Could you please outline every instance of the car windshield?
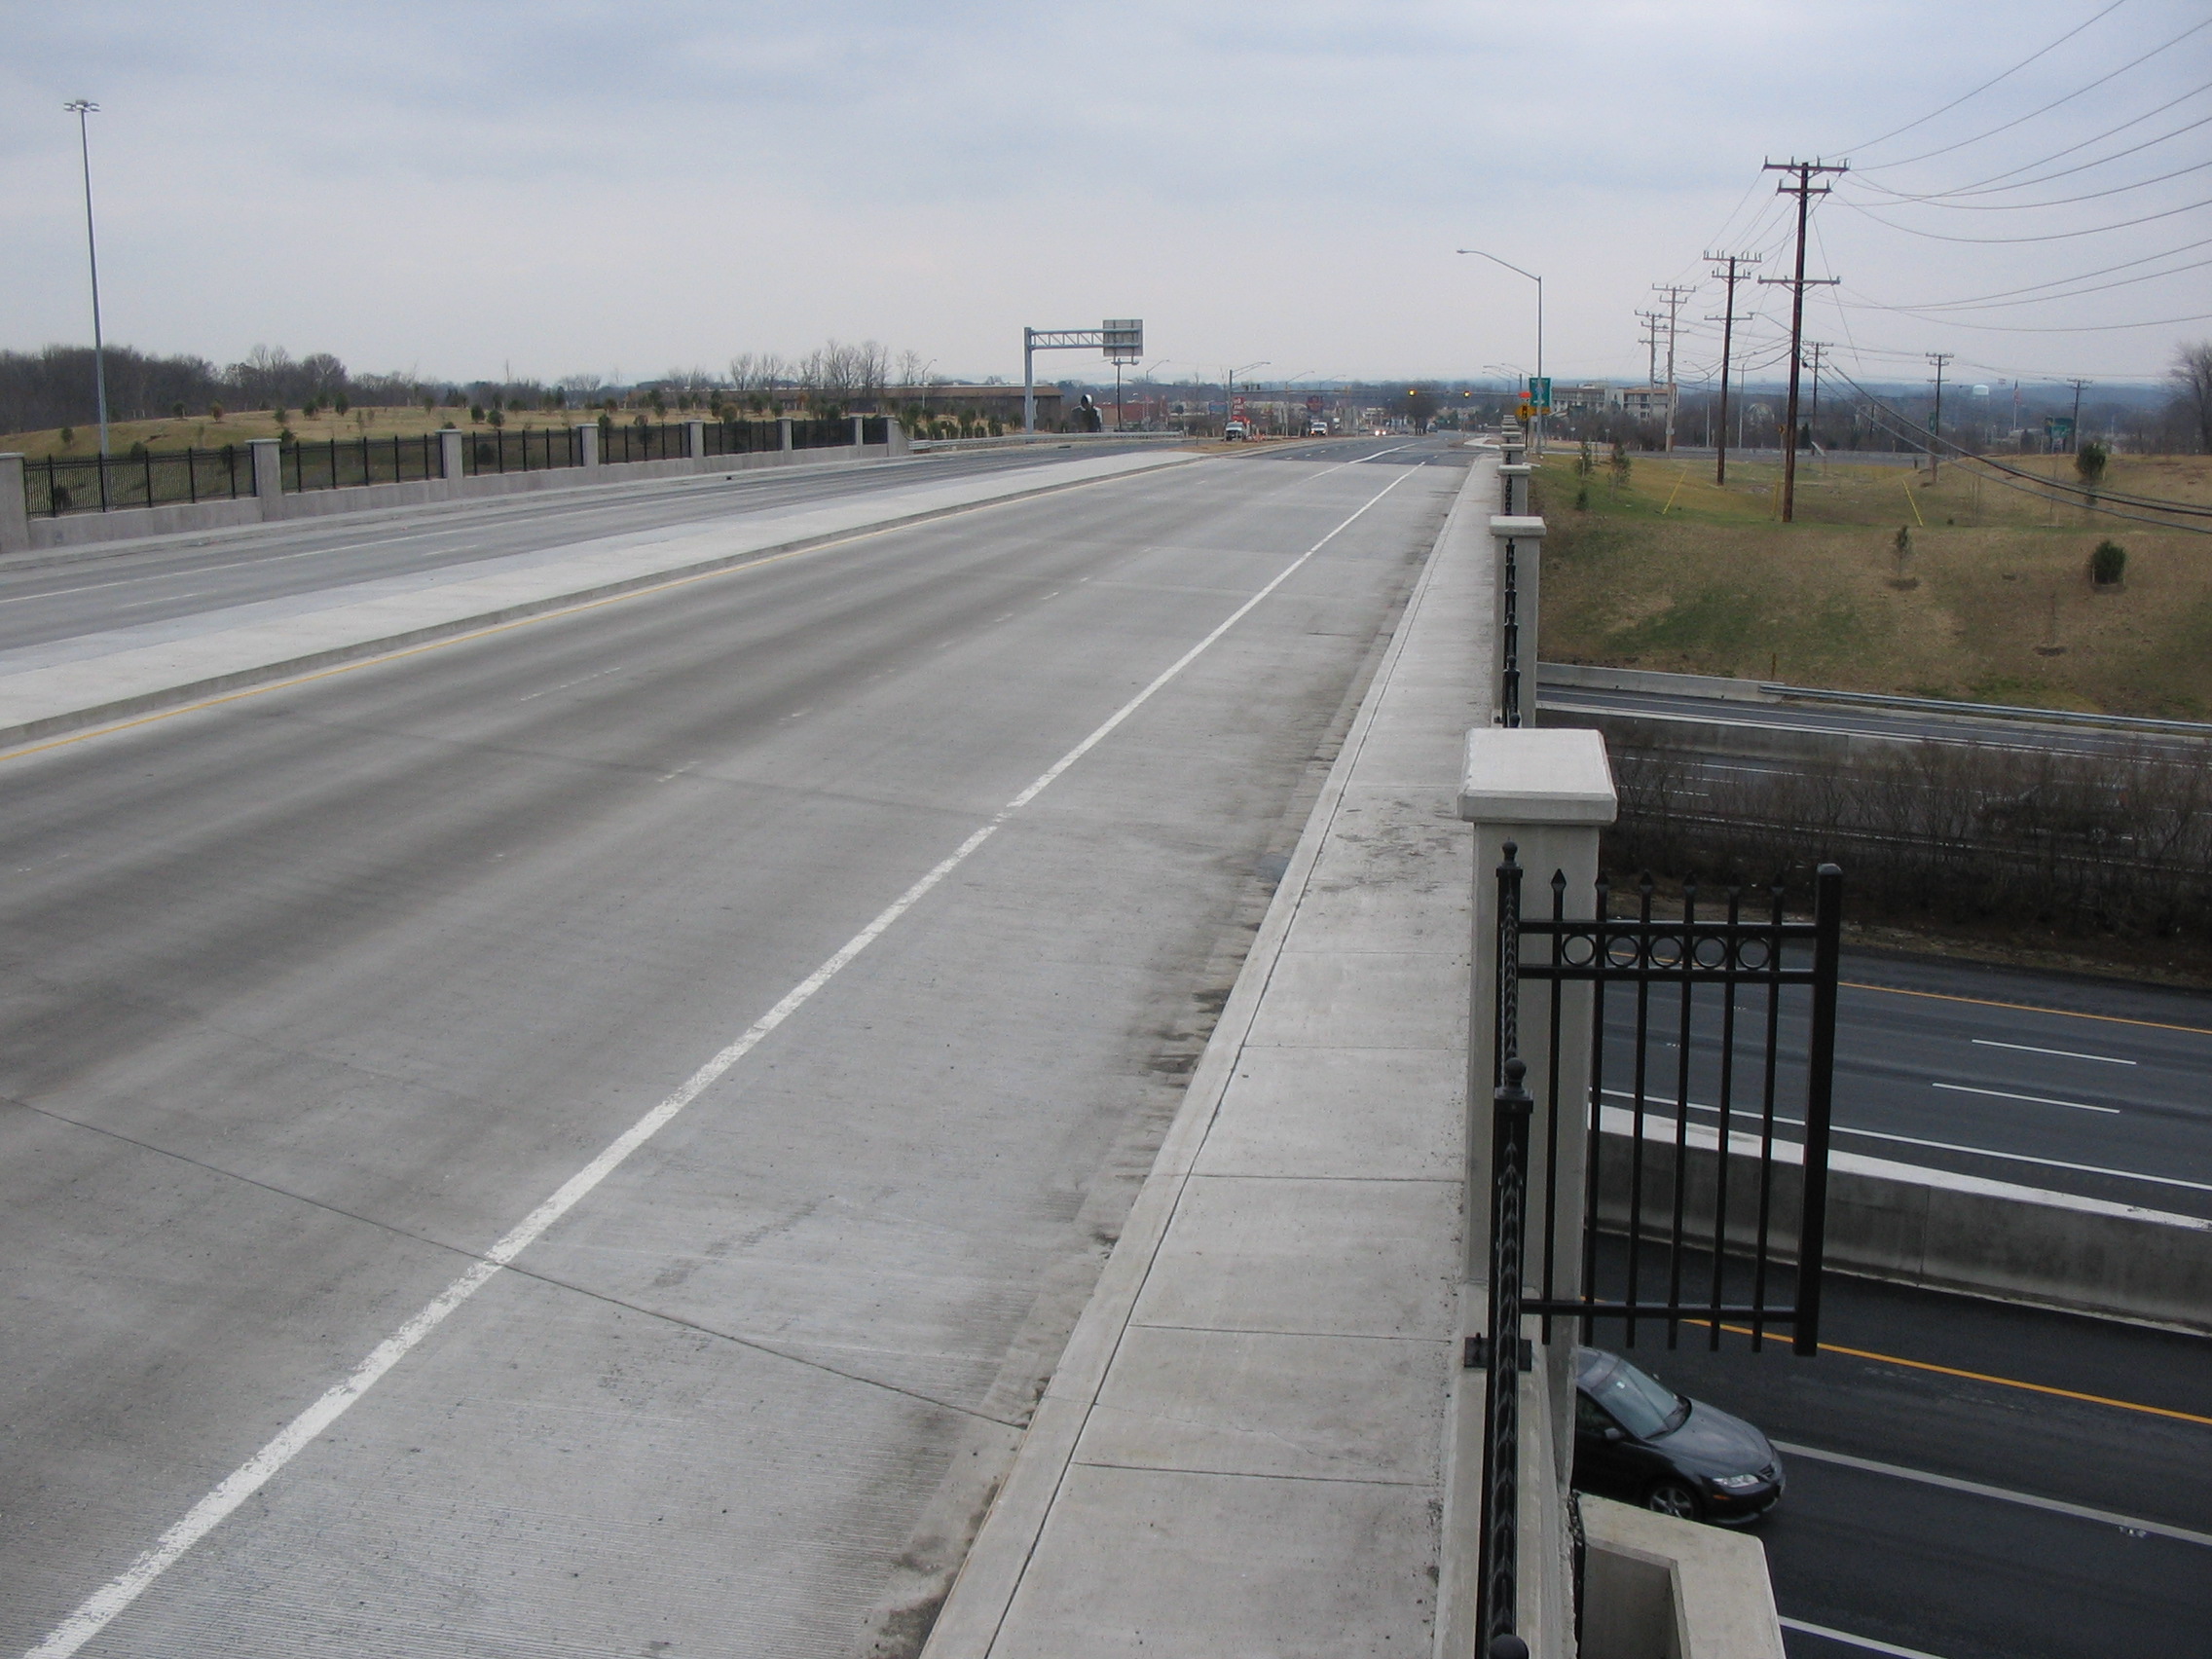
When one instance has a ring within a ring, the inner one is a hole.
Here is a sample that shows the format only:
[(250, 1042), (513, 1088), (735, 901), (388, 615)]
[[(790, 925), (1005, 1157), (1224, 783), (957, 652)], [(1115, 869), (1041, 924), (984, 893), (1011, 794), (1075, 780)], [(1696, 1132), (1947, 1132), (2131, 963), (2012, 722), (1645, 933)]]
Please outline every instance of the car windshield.
[(1677, 1429), (1689, 1414), (1689, 1402), (1626, 1361), (1617, 1359), (1582, 1383), (1586, 1392), (1631, 1434), (1641, 1439), (1654, 1438)]

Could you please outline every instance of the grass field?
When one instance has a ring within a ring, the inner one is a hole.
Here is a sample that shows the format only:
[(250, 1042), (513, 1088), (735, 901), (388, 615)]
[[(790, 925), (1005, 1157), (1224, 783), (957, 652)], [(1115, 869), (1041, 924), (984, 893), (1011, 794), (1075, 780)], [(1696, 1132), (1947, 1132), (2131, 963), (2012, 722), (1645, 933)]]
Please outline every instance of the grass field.
[[(2212, 536), (2136, 524), (2036, 498), (1949, 463), (1935, 482), (1911, 466), (1827, 461), (1800, 465), (1796, 524), (1783, 526), (1775, 514), (1780, 462), (1732, 463), (1725, 491), (1712, 484), (1713, 462), (1634, 456), (1628, 480), (1616, 484), (1602, 454), (1585, 481), (1571, 450), (1547, 456), (1538, 479), (1537, 509), (1548, 518), (1541, 647), (1545, 658), (2037, 706), (2194, 719), (2212, 719)], [(2171, 499), (2212, 503), (2212, 459), (2116, 457), (2103, 481), (2108, 489)], [(2108, 536), (2127, 549), (2124, 581), (2099, 589), (2088, 575), (2090, 550)], [(2030, 466), (2071, 468), (2063, 457), (2028, 461)], [(1899, 530), (1909, 531), (1909, 552), (1898, 553)]]
[[(219, 420), (204, 415), (110, 423), (110, 454), (125, 455), (138, 442), (155, 451), (214, 447), (277, 436), (285, 425), (301, 440), (416, 435), (455, 424), (465, 430), (491, 431), (489, 424), (471, 424), (467, 408), (425, 411), (419, 406), (356, 408), (342, 416), (326, 410), (313, 418), (293, 409), (280, 424), (272, 413), (246, 411), (227, 414)], [(90, 424), (74, 428), (71, 442), (63, 446), (59, 429), (0, 434), (0, 452), (15, 451), (40, 461), (48, 457), (90, 457), (97, 452), (97, 426)], [(585, 422), (591, 416), (574, 410), (545, 412), (509, 410), (504, 417), (507, 428), (564, 427)], [(624, 411), (617, 419), (628, 423), (636, 412)], [(668, 419), (699, 418), (672, 412)]]

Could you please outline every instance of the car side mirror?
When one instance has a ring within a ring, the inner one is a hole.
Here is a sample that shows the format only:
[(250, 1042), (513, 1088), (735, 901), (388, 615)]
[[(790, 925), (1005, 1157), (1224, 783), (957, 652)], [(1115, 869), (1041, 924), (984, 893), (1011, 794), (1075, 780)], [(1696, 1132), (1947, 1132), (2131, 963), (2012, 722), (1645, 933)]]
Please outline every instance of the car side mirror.
[(1602, 1438), (1607, 1442), (1620, 1442), (1626, 1438), (1625, 1431), (1616, 1425), (1608, 1425), (1602, 1430)]

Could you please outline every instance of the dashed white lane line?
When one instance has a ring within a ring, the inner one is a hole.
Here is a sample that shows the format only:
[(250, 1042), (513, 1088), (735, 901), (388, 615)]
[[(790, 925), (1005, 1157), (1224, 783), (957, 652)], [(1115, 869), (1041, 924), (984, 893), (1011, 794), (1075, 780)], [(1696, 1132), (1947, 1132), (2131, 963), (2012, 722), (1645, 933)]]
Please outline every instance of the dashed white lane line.
[(2160, 1523), (1960, 1478), (1777, 1440), (1771, 1444), (1791, 1456), (2026, 1507), (2115, 1527), (2137, 1536), (2155, 1535), (2212, 1549), (2212, 1534), (2164, 1523)]
[(2003, 1050), (2134, 1067), (2138, 1062), (2133, 1059), (2110, 1056), (1977, 1038), (1972, 1040), (1973, 1045)]
[(491, 1249), (172, 1525), (124, 1571), (92, 1594), (27, 1654), (25, 1659), (67, 1659), (94, 1638), (194, 1547), (332, 1425), (445, 1320), (801, 1007), (985, 843), (1010, 820), (1130, 718), (1335, 538), (1417, 471), (1410, 467), (1301, 554), (1010, 801), (731, 1043), (723, 1048), (493, 1245)]
[(1968, 1086), (1936, 1082), (1930, 1086), (1936, 1089), (2023, 1102), (2050, 1105), (2109, 1115), (2119, 1115), (2120, 1108), (2098, 1104), (2085, 1103), (1972, 1086)]
[(1830, 1641), (1897, 1659), (1941, 1659), (1941, 1657), (1923, 1650), (1896, 1644), (1784, 1616), (1778, 1620), (1784, 1629), (1811, 1635)]

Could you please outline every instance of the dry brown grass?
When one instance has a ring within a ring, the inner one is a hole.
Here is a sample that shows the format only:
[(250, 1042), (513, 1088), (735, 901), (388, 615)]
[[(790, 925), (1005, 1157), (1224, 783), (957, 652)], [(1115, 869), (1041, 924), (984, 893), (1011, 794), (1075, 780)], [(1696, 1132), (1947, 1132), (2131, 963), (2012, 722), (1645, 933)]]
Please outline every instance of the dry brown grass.
[[(1576, 511), (1571, 457), (1547, 464), (1543, 653), (1549, 659), (1768, 679), (1847, 688), (2179, 718), (2212, 718), (2212, 537), (2111, 520), (1981, 487), (1982, 512), (1972, 512), (1973, 479), (1951, 467), (1934, 490), (1915, 483), (1910, 468), (1830, 466), (1826, 498), (1800, 496), (1800, 523), (1786, 527), (1765, 516), (1754, 477), (1725, 495), (1640, 457), (1627, 493), (1608, 490), (1603, 465), (1589, 484), (1591, 507)], [(2202, 458), (2121, 458), (2105, 479), (2109, 487), (2180, 499), (2212, 499), (2212, 462)], [(2109, 536), (2127, 548), (2126, 580), (2116, 588), (2095, 588), (2086, 571), (2091, 548)], [(1894, 541), (1900, 522), (1910, 528), (1911, 552), (1899, 562)]]

